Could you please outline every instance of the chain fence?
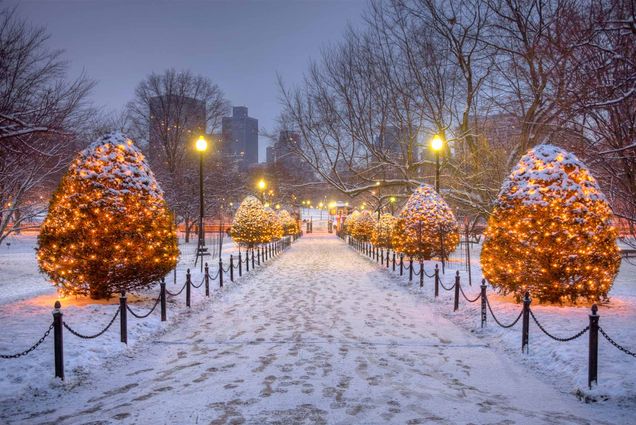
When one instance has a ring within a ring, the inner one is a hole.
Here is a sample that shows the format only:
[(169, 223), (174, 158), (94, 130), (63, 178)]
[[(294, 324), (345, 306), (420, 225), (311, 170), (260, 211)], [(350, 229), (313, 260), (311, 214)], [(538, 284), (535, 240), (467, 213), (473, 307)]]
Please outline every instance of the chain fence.
[(64, 327), (72, 334), (82, 339), (94, 339), (102, 335), (111, 327), (115, 320), (118, 316), (120, 312), (120, 308), (119, 307), (110, 321), (106, 326), (106, 327), (99, 332), (95, 334), (91, 335), (85, 335), (73, 329), (64, 321), (63, 322)]
[(602, 327), (599, 327), (599, 331), (601, 334), (608, 342), (619, 350), (623, 352), (628, 355), (636, 358), (636, 353), (631, 351), (615, 342), (603, 329)]
[(51, 323), (51, 324), (42, 337), (33, 345), (29, 348), (21, 352), (14, 354), (7, 355), (5, 354), (0, 354), (0, 359), (14, 359), (19, 358), (28, 354), (34, 350), (46, 340), (53, 328), (55, 324)]
[(152, 308), (145, 314), (144, 315), (138, 314), (134, 311), (133, 311), (129, 305), (126, 305), (127, 311), (131, 313), (135, 318), (142, 319), (149, 317), (157, 307), (161, 299), (161, 295), (159, 296), (158, 296)]
[(590, 326), (586, 326), (584, 329), (570, 337), (559, 337), (555, 336), (546, 330), (537, 319), (532, 310), (529, 310), (530, 315), (540, 330), (546, 335), (552, 339), (561, 342), (568, 342), (576, 339), (580, 337), (590, 330)]

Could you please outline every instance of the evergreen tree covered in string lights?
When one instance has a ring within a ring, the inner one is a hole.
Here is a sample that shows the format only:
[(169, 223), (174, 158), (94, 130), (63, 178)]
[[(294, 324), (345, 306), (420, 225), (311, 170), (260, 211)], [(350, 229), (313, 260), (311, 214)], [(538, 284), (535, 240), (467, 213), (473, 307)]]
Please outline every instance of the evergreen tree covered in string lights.
[(458, 224), (451, 209), (442, 198), (430, 185), (422, 184), (410, 197), (400, 214), (396, 226), (393, 239), (393, 246), (395, 250), (409, 256), (419, 259), (428, 260), (434, 257), (448, 256), (449, 253), (455, 250), (459, 242)]
[(278, 215), (281, 223), (283, 227), (283, 235), (295, 235), (299, 233), (298, 223), (294, 217), (286, 210), (281, 210)]
[(344, 222), (344, 229), (347, 234), (351, 235), (352, 230), (356, 221), (360, 214), (360, 212), (356, 210), (355, 209), (352, 213), (347, 216)]
[(106, 298), (117, 292), (144, 288), (153, 284), (175, 267), (179, 253), (174, 220), (167, 207), (161, 190), (143, 155), (130, 139), (121, 133), (112, 133), (102, 137), (77, 155), (53, 196), (38, 238), (38, 259), (40, 270), (46, 273), (62, 294), (89, 295), (94, 299)]
[(595, 301), (607, 296), (620, 265), (619, 249), (616, 242), (617, 232), (612, 223), (612, 212), (596, 181), (587, 168), (575, 155), (555, 146), (545, 144), (536, 147), (523, 156), (502, 186), (495, 208), (488, 222), (481, 259), (484, 275), (493, 286), (505, 294), (513, 293), (518, 301), (528, 289), (537, 300), (552, 302), (575, 301), (578, 297)]
[(252, 249), (256, 245), (268, 241), (270, 233), (269, 224), (263, 205), (256, 197), (250, 195), (244, 199), (235, 214), (230, 233), (233, 240)]
[(371, 240), (374, 245), (385, 248), (391, 248), (393, 245), (393, 237), (397, 222), (397, 218), (390, 214), (386, 213), (381, 215), (375, 226)]
[(267, 230), (263, 236), (261, 243), (267, 243), (271, 241), (279, 240), (283, 237), (284, 233), (283, 225), (277, 214), (271, 208), (267, 207), (264, 210), (265, 217), (267, 224)]
[(376, 221), (369, 211), (364, 210), (356, 217), (351, 229), (351, 236), (357, 239), (365, 241), (369, 241), (372, 235), (375, 228)]

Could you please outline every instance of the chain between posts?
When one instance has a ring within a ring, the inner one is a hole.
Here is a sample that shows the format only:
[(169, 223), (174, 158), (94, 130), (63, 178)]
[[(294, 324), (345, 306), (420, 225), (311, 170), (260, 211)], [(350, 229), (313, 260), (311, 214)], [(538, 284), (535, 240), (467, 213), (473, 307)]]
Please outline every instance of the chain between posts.
[(582, 330), (574, 335), (570, 337), (563, 338), (557, 337), (548, 332), (540, 323), (537, 319), (532, 310), (530, 308), (530, 314), (533, 320), (541, 331), (546, 335), (552, 339), (561, 342), (568, 342), (576, 339), (580, 337), (586, 333), (591, 327), (587, 326)]
[(201, 280), (200, 284), (196, 285), (192, 283), (191, 284), (192, 287), (196, 289), (200, 288), (203, 284), (205, 280), (205, 275), (204, 275)]
[(70, 332), (74, 335), (82, 339), (93, 339), (98, 337), (102, 335), (111, 327), (115, 320), (118, 316), (120, 312), (120, 308), (118, 308), (115, 314), (106, 327), (102, 330), (96, 334), (92, 335), (84, 335), (74, 330), (63, 320), (63, 326)]
[(34, 350), (45, 341), (54, 327), (54, 323), (51, 324), (44, 334), (34, 345), (27, 349), (19, 353), (8, 355), (0, 354), (0, 359), (12, 359), (19, 358), (28, 354)]
[(517, 317), (511, 324), (507, 325), (503, 325), (496, 317), (489, 302), (488, 297), (486, 297), (486, 303), (489, 311), (494, 320), (500, 327), (505, 328), (512, 328), (521, 318), (523, 314), (523, 310), (522, 309)]
[(621, 351), (633, 357), (636, 357), (636, 353), (633, 352), (620, 345), (617, 343), (610, 337), (606, 333), (601, 326), (600, 328), (599, 326), (599, 331), (608, 342), (615, 347)]
[(475, 298), (472, 300), (467, 297), (463, 290), (463, 289), (460, 284), (459, 288), (462, 295), (465, 299), (467, 302), (472, 303), (478, 301), (481, 297), (481, 293)]
[(187, 285), (187, 281), (183, 286), (178, 292), (174, 293), (170, 292), (167, 288), (166, 291), (166, 293), (171, 296), (177, 296), (181, 294), (184, 290)]
[(438, 278), (439, 283), (442, 288), (447, 291), (450, 291), (454, 289), (455, 287), (455, 283), (453, 283), (453, 285), (449, 287), (446, 287), (443, 283), (441, 278)]
[(133, 311), (130, 307), (129, 305), (126, 305), (127, 310), (136, 318), (141, 319), (146, 318), (152, 314), (154, 310), (155, 310), (161, 299), (161, 295), (159, 295), (156, 300), (153, 306), (150, 310), (150, 311), (143, 315), (138, 314)]

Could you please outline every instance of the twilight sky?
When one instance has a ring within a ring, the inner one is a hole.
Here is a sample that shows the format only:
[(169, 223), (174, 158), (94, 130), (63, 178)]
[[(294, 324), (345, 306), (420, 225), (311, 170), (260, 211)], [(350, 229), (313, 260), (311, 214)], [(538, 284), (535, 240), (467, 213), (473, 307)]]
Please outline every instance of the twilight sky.
[[(3, 1), (7, 5), (19, 4), (18, 13), (35, 25), (45, 26), (50, 34), (50, 47), (66, 50), (64, 57), (70, 61), (71, 77), (83, 71), (98, 82), (93, 94), (93, 103), (118, 112), (132, 98), (135, 86), (151, 71), (160, 72), (167, 68), (187, 69), (206, 76), (219, 85), (233, 105), (247, 105), (250, 115), (258, 119), (260, 129), (271, 130), (280, 111), (275, 75), (279, 72), (288, 84), (300, 81), (310, 58), (317, 58), (322, 47), (339, 40), (348, 23), (359, 25), (366, 0), (316, 1), (269, 0), (257, 1), (181, 1), (41, 0)], [(260, 140), (260, 159), (264, 160), (265, 139)]]

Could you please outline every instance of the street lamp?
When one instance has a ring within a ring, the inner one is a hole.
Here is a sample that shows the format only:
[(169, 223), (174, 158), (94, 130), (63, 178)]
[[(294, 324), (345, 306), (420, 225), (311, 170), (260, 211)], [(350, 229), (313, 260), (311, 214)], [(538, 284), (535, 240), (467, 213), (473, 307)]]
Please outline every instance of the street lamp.
[(199, 153), (199, 169), (200, 203), (199, 230), (199, 242), (198, 240), (199, 247), (205, 246), (205, 242), (203, 226), (204, 208), (203, 183), (203, 160), (204, 152), (207, 150), (208, 144), (204, 137), (200, 136), (195, 145), (196, 149)]
[(433, 138), (431, 142), (431, 146), (434, 152), (435, 152), (436, 166), (435, 189), (437, 193), (439, 193), (440, 175), (440, 164), (439, 160), (440, 152), (443, 146), (444, 142), (440, 135), (436, 134)]
[(389, 200), (391, 208), (391, 214), (394, 215), (394, 211), (396, 200), (397, 200), (395, 196), (391, 196)]
[(261, 193), (261, 202), (264, 202), (264, 191), (266, 187), (266, 183), (264, 179), (260, 179), (258, 183), (258, 188), (260, 189)]

